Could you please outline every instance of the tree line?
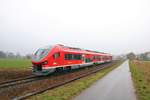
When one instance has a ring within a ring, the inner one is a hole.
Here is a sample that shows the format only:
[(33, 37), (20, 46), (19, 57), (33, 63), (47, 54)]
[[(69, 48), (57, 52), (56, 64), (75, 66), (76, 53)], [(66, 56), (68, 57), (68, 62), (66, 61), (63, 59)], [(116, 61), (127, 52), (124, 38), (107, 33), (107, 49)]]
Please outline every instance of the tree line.
[(150, 59), (150, 52), (140, 53), (142, 54), (136, 54), (132, 52), (130, 53), (128, 53), (127, 56), (128, 59), (135, 59), (140, 60), (144, 60), (147, 61), (145, 60), (149, 61)]
[(0, 58), (25, 58), (30, 59), (32, 55), (31, 54), (27, 54), (24, 56), (19, 53), (16, 53), (16, 54), (12, 52), (8, 52), (0, 51)]

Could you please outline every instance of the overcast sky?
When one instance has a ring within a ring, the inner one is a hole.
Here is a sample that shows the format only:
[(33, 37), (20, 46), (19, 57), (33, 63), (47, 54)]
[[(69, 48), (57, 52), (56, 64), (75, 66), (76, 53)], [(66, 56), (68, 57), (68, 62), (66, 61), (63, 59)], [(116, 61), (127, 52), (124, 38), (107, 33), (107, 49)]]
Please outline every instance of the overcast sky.
[(144, 52), (146, 51), (150, 51), (150, 0), (0, 0), (0, 50), (6, 51), (19, 52), (22, 54), (32, 53), (38, 48), (46, 45), (57, 44), (57, 43), (75, 47), (79, 47), (94, 50), (98, 50), (102, 52), (106, 52), (114, 54), (118, 54), (127, 53), (132, 51), (136, 53)]

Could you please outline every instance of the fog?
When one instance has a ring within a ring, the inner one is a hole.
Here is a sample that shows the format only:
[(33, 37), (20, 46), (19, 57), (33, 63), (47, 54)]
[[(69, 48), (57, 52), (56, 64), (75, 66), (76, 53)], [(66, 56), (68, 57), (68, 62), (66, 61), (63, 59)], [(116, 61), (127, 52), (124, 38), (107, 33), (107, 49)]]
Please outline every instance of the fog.
[(150, 23), (150, 0), (0, 0), (0, 50), (6, 51), (19, 52), (22, 54), (32, 53), (38, 48), (46, 45), (63, 44), (69, 46), (84, 48), (92, 50), (96, 50), (113, 54), (122, 54), (130, 52), (141, 53), (141, 52), (150, 51), (150, 27), (149, 29)]

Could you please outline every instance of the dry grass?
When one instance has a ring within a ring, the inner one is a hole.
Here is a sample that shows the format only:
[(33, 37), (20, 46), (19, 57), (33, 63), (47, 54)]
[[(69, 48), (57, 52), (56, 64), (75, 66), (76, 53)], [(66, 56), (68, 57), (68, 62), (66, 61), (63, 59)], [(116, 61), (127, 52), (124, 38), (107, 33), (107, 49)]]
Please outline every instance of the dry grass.
[(136, 90), (137, 94), (139, 100), (150, 100), (150, 61), (141, 61), (133, 60), (135, 61), (130, 61), (130, 69), (132, 73), (132, 76)]

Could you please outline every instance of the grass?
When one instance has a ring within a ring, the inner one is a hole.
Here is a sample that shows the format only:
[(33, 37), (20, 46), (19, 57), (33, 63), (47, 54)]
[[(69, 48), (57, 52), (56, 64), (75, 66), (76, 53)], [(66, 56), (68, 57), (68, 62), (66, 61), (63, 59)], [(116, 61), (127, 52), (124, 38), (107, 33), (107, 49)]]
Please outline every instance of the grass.
[(80, 79), (70, 83), (63, 86), (61, 86), (57, 88), (50, 90), (38, 95), (30, 98), (28, 99), (37, 100), (69, 100), (71, 99), (82, 91), (88, 87), (93, 83), (101, 78), (109, 72), (113, 70), (115, 68), (121, 64), (122, 64), (123, 60), (122, 62), (118, 62), (114, 64), (109, 67), (102, 70), (96, 73), (86, 77)]
[(138, 100), (150, 100), (150, 61), (130, 61), (129, 63), (131, 72), (132, 74), (132, 78), (134, 82), (134, 85), (136, 89), (136, 92)]
[(6, 58), (4, 59), (0, 58), (0, 69), (28, 69), (31, 65), (31, 60), (29, 59), (19, 59), (15, 58), (11, 59), (12, 58)]

